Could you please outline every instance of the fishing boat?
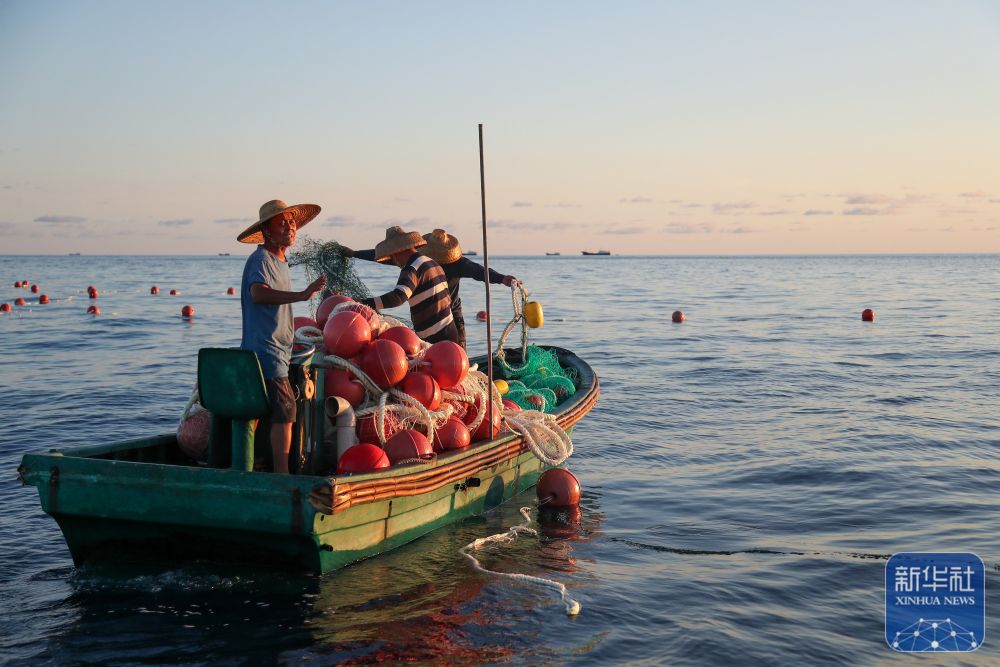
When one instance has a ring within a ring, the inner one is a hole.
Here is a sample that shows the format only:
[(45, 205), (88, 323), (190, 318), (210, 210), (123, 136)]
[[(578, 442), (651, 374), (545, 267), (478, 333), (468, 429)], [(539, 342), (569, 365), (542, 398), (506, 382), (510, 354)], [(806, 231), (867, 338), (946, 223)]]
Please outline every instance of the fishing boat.
[(606, 256), (612, 254), (607, 250), (598, 250), (596, 251), (581, 251), (582, 255), (589, 256)]
[[(42, 509), (57, 521), (76, 565), (94, 560), (122, 558), (172, 562), (192, 558), (227, 562), (247, 561), (314, 573), (328, 572), (403, 545), (437, 528), (489, 510), (533, 486), (548, 466), (536, 457), (522, 433), (502, 430), (496, 438), (443, 454), (434, 459), (357, 475), (323, 475), (321, 462), (330, 455), (330, 436), (336, 425), (328, 414), (321, 391), (310, 395), (309, 387), (323, 387), (327, 364), (318, 352), (291, 367), (302, 388), (292, 450), (301, 452), (301, 466), (288, 475), (254, 471), (254, 420), (266, 412), (266, 396), (259, 364), (254, 353), (232, 349), (202, 349), (199, 354), (199, 382), (202, 402), (212, 415), (207, 463), (199, 463), (183, 454), (175, 434), (26, 454), (18, 470), (21, 481), (38, 489)], [(599, 397), (598, 377), (585, 362), (567, 349), (543, 346), (558, 356), (559, 363), (574, 374), (576, 391), (564, 398), (552, 412), (558, 426), (567, 431), (592, 409)], [(504, 350), (508, 360), (518, 361), (521, 349)], [(485, 364), (485, 356), (470, 362)]]

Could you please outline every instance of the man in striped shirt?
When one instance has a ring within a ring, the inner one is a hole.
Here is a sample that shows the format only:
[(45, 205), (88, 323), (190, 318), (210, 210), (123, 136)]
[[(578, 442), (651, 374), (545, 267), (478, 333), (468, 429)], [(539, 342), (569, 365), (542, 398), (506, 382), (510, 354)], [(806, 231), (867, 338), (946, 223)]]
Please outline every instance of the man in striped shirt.
[(390, 261), (401, 269), (395, 288), (390, 292), (362, 302), (378, 311), (399, 306), (408, 302), (414, 330), (421, 339), (431, 343), (447, 340), (459, 343), (461, 339), (452, 314), (448, 281), (442, 268), (437, 262), (417, 252), (417, 248), (427, 244), (418, 232), (406, 232), (399, 226), (387, 228), (385, 240), (375, 247), (375, 261)]

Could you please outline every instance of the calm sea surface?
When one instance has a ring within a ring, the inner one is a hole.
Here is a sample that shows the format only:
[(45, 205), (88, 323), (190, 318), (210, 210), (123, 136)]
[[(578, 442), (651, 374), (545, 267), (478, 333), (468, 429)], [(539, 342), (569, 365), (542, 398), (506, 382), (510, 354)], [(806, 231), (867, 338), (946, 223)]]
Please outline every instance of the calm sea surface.
[[(533, 504), (532, 493), (485, 516), (440, 530), (392, 553), (320, 578), (197, 564), (168, 570), (73, 565), (56, 523), (40, 510), (36, 491), (15, 482), (21, 454), (50, 447), (106, 442), (173, 430), (194, 382), (198, 347), (239, 345), (240, 301), (224, 292), (239, 283), (244, 257), (82, 257), (0, 257), (0, 303), (24, 296), (30, 304), (0, 316), (0, 557), (0, 661), (12, 664), (325, 664), (405, 659), (421, 663), (794, 665), (913, 664), (915, 658), (891, 652), (883, 638), (883, 573), (887, 557), (896, 551), (973, 551), (987, 567), (987, 634), (977, 653), (923, 657), (919, 664), (1000, 664), (1000, 256), (734, 257), (730, 258), (496, 257), (492, 266), (519, 277), (545, 308), (546, 324), (531, 340), (569, 347), (592, 365), (602, 381), (602, 401), (574, 430), (575, 455), (569, 464), (585, 487), (579, 522), (544, 526), (542, 537), (486, 552), (486, 567), (562, 580), (584, 608), (572, 619), (552, 591), (508, 584), (473, 572), (458, 551), (462, 545), (520, 522), (518, 506)], [(395, 270), (361, 262), (359, 272), (373, 290), (389, 290)], [(511, 317), (509, 290), (495, 289), (494, 337)], [(465, 280), (462, 291), (468, 315), (484, 307), (482, 284)], [(13, 282), (37, 282), (53, 302), (45, 307)], [(87, 316), (87, 285), (99, 287), (102, 316)], [(485, 325), (469, 321), (471, 351), (485, 348)], [(193, 322), (179, 318), (184, 303), (197, 309)], [(876, 310), (876, 323), (860, 322), (865, 307)], [(683, 325), (669, 321), (675, 308), (688, 314)]]

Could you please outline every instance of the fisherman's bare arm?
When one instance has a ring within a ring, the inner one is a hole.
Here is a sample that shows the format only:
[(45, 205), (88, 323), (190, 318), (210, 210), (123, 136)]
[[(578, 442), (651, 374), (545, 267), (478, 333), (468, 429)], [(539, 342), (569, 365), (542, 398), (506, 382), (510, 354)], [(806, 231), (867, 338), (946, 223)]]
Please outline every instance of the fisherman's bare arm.
[(254, 303), (265, 305), (282, 305), (309, 300), (326, 285), (326, 276), (320, 276), (303, 290), (295, 292), (276, 290), (264, 283), (254, 283), (250, 288), (250, 294)]

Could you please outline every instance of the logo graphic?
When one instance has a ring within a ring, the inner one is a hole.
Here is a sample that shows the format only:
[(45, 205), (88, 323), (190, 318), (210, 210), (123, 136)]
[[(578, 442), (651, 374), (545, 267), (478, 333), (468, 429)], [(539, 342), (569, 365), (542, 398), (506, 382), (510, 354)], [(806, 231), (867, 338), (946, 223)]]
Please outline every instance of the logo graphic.
[(983, 643), (985, 630), (985, 572), (982, 560), (973, 553), (931, 552), (905, 552), (895, 554), (887, 561), (885, 572), (886, 620), (885, 632), (887, 643), (895, 650), (905, 652), (956, 652), (976, 650)]

